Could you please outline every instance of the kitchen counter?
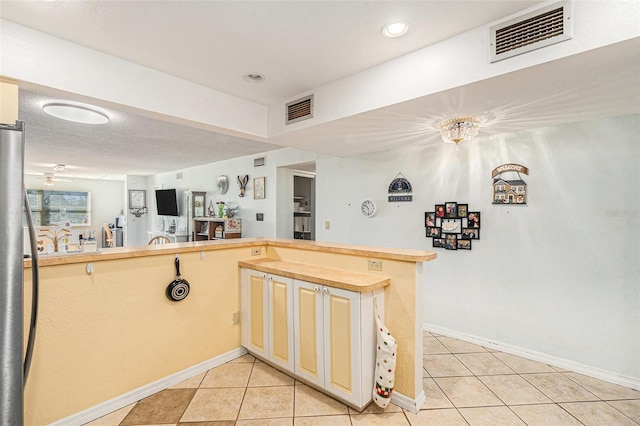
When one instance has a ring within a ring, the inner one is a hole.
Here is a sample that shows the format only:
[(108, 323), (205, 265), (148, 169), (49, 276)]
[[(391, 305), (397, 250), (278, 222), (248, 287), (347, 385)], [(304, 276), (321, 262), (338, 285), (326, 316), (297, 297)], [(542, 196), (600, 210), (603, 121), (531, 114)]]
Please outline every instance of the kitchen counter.
[[(422, 383), (423, 286), (426, 262), (436, 258), (435, 252), (273, 238), (239, 238), (235, 239), (110, 248), (97, 252), (40, 257), (40, 295), (37, 336), (29, 381), (25, 390), (25, 424), (37, 426), (49, 424), (83, 424), (165, 388), (243, 355), (241, 328), (240, 271), (243, 266), (334, 284), (344, 280), (349, 286), (376, 287), (384, 290), (384, 322), (398, 342), (395, 387), (392, 397), (393, 403), (416, 413), (426, 401)], [(179, 253), (181, 277), (190, 282), (189, 296), (177, 303), (166, 296), (167, 287), (176, 276), (175, 258)], [(31, 311), (31, 259), (24, 259), (24, 313)], [(379, 270), (369, 270), (370, 260), (375, 260)]]
[[(79, 263), (162, 255), (169, 253), (184, 253), (247, 247), (257, 247), (261, 246), (289, 248), (328, 253), (334, 253), (383, 259), (416, 262), (430, 261), (437, 257), (436, 252), (408, 249), (397, 249), (391, 248), (299, 240), (295, 239), (265, 238), (242, 238), (231, 240), (220, 240), (174, 243), (102, 249), (98, 252), (48, 255), (39, 257), (39, 264), (43, 266)], [(24, 267), (31, 268), (31, 259), (25, 259)]]
[(290, 278), (302, 280), (314, 283), (356, 292), (366, 292), (385, 287), (390, 284), (390, 278), (374, 274), (366, 273), (359, 273), (346, 270), (328, 267), (324, 266), (270, 259), (258, 259), (260, 260), (240, 261), (238, 266), (263, 272), (275, 274)]

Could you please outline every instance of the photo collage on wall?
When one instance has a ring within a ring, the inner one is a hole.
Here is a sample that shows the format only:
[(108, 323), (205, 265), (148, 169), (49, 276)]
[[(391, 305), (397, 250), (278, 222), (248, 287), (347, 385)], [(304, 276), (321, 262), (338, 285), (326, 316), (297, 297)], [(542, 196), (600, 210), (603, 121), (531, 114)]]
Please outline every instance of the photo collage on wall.
[(432, 246), (435, 248), (443, 248), (449, 250), (471, 250), (472, 246), (472, 240), (480, 240), (481, 216), (479, 211), (469, 211), (468, 204), (463, 204), (456, 202), (447, 202), (443, 204), (436, 204), (433, 211), (425, 213), (426, 238), (432, 238)]

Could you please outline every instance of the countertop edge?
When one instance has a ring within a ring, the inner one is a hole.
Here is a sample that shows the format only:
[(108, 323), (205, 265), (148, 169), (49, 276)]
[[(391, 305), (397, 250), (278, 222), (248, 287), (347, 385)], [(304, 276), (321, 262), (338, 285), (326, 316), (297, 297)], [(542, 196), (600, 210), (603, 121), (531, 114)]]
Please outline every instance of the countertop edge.
[(390, 278), (386, 276), (369, 273), (355, 272), (337, 268), (333, 268), (316, 265), (310, 265), (299, 262), (293, 262), (264, 258), (255, 260), (243, 261), (238, 262), (239, 267), (250, 269), (314, 283), (361, 293), (383, 288), (391, 284)]
[[(436, 252), (410, 249), (400, 249), (339, 243), (304, 241), (291, 239), (271, 238), (240, 238), (238, 239), (201, 241), (193, 242), (171, 243), (156, 245), (112, 248), (104, 249), (98, 252), (39, 256), (38, 262), (40, 266), (63, 265), (90, 262), (122, 259), (180, 253), (261, 246), (292, 248), (304, 250), (354, 255), (359, 256), (411, 262), (422, 262), (434, 260), (437, 256)], [(31, 258), (25, 258), (24, 263), (24, 268), (30, 268), (32, 263)]]

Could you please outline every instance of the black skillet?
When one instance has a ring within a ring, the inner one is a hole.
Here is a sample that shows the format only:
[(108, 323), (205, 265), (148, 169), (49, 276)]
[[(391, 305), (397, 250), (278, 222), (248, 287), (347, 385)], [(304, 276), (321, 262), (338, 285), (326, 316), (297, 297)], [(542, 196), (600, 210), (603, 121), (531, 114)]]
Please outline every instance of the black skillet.
[(177, 255), (175, 259), (176, 273), (177, 277), (171, 282), (167, 288), (166, 293), (168, 298), (173, 301), (180, 301), (186, 298), (189, 293), (190, 289), (189, 282), (185, 279), (181, 278), (180, 273), (180, 263)]

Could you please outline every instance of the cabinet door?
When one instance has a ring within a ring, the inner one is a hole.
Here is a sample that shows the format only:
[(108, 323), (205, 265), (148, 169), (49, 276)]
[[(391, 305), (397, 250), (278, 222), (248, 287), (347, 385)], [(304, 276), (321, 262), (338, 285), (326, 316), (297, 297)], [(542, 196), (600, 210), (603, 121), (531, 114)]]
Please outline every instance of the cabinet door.
[(269, 293), (269, 360), (286, 370), (292, 372), (294, 371), (293, 319), (293, 279), (268, 274), (267, 278), (267, 282)]
[(302, 281), (294, 280), (294, 327), (295, 357), (295, 374), (319, 386), (324, 388), (324, 363), (323, 320), (323, 286)]
[(326, 286), (323, 290), (324, 306), (324, 351), (325, 379), (324, 388), (328, 391), (345, 400), (361, 406), (362, 402), (362, 385), (361, 380), (362, 374), (360, 362), (362, 356), (360, 340), (360, 294), (358, 293)]
[(266, 278), (266, 274), (256, 271), (247, 269), (242, 269), (241, 274), (241, 311), (242, 315), (241, 324), (241, 335), (242, 345), (251, 351), (267, 359), (269, 352), (268, 341), (269, 343), (268, 334), (268, 288)]

